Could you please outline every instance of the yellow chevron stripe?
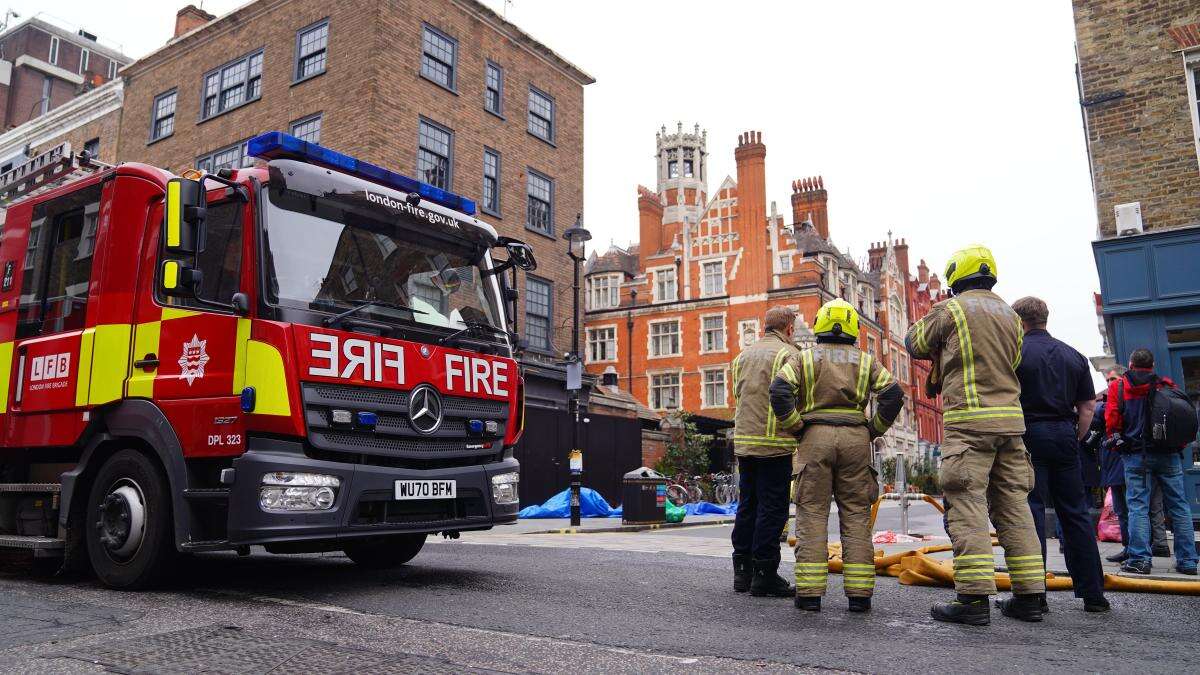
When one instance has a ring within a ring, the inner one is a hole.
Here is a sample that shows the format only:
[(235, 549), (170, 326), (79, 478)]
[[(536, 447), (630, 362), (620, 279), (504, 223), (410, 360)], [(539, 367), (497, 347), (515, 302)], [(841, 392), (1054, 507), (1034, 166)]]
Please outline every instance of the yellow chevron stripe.
[(1024, 330), (1019, 315), (1016, 319), (1018, 339), (1015, 359), (1013, 360), (1012, 365), (1014, 371), (1018, 368), (1021, 362)]
[(813, 356), (811, 350), (805, 350), (802, 355), (802, 363), (804, 371), (806, 389), (805, 400), (805, 406), (801, 412), (806, 412), (811, 411), (815, 406), (815, 396), (814, 392), (815, 382), (813, 360)]
[(860, 352), (859, 367), (857, 375), (856, 397), (856, 401), (861, 408), (865, 404), (869, 375), (869, 355), (865, 352)]
[(975, 369), (973, 355), (973, 348), (971, 340), (969, 327), (964, 312), (956, 299), (952, 299), (946, 304), (955, 322), (959, 338), (961, 355), (963, 366), (964, 390), (965, 401), (969, 407), (979, 407), (979, 401), (975, 381)]

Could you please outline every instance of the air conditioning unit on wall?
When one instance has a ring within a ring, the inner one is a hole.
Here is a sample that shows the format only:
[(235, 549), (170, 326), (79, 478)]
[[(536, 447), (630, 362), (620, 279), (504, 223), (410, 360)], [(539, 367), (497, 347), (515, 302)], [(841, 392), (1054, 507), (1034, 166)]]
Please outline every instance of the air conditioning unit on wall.
[(1118, 236), (1125, 236), (1143, 233), (1143, 226), (1140, 202), (1130, 202), (1132, 203), (1119, 204), (1115, 205), (1114, 208), (1116, 223), (1116, 228)]

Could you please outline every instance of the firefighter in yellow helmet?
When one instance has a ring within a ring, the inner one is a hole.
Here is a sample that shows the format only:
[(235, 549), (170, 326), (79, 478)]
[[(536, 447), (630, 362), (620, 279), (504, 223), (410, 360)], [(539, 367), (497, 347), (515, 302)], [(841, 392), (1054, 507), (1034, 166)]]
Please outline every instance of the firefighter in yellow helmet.
[[(870, 611), (875, 572), (870, 519), (871, 506), (878, 496), (878, 483), (871, 466), (871, 440), (887, 432), (903, 405), (903, 391), (887, 370), (869, 354), (858, 350), (859, 316), (851, 304), (837, 298), (819, 309), (813, 329), (818, 344), (785, 361), (771, 387), (771, 406), (785, 428), (802, 421), (803, 431), (794, 461), (796, 520), (796, 608), (819, 612), (828, 577), (827, 528), (831, 497), (837, 501), (843, 556), (843, 576), (850, 612)], [(868, 417), (867, 408), (872, 393), (875, 397), (874, 414)]]
[(983, 246), (971, 246), (955, 253), (947, 265), (944, 277), (954, 296), (934, 305), (929, 314), (911, 326), (905, 341), (913, 358), (933, 361), (931, 380), (925, 389), (942, 394), (944, 439), (941, 449), (940, 481), (945, 498), (947, 527), (953, 546), (956, 601), (935, 605), (930, 612), (935, 620), (976, 625), (991, 623), (987, 597), (996, 593), (989, 520), (995, 527), (1011, 579), (1014, 598), (996, 602), (1004, 615), (1027, 621), (1041, 621), (1045, 589), (1044, 564), (1028, 501), (1034, 482), (1034, 472), (1021, 438), (1025, 430), (1016, 369), (1020, 361), (1023, 332), (1019, 318), (1006, 302), (990, 290), (997, 281), (997, 266), (991, 252)]

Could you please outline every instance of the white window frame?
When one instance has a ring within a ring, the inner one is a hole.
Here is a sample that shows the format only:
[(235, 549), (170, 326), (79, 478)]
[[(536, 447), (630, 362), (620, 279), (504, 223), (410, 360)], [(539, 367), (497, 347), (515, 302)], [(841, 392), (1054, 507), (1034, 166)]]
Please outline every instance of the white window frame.
[[(671, 370), (652, 371), (647, 374), (647, 405), (655, 410), (681, 410), (684, 408), (683, 373), (682, 369), (673, 369)], [(678, 379), (675, 385), (677, 405), (673, 408), (669, 408), (655, 405), (654, 396), (655, 386), (655, 377), (674, 375)]]
[(79, 74), (84, 74), (90, 67), (90, 50), (82, 47), (79, 64)]
[[(700, 263), (701, 289), (701, 297), (717, 297), (725, 295), (725, 269), (724, 260), (707, 260)], [(707, 272), (712, 267), (719, 267), (719, 271), (717, 277), (719, 284), (719, 288), (712, 292), (708, 287), (708, 281)]]
[[(619, 361), (618, 348), (619, 350), (617, 324), (604, 324), (585, 328), (585, 358), (587, 363), (614, 363)], [(597, 332), (603, 330), (612, 330), (611, 345), (612, 343), (610, 358), (602, 359), (592, 359), (592, 353), (593, 335)]]
[(60, 39), (56, 36), (51, 36), (48, 57), (48, 62), (52, 65), (58, 65), (61, 43)]
[(789, 273), (793, 271), (792, 258), (792, 253), (784, 253), (778, 255), (777, 259), (778, 261), (778, 268), (780, 273)]
[(738, 322), (738, 326), (737, 337), (740, 348), (744, 349), (754, 343), (752, 341), (747, 344), (743, 338), (746, 328), (752, 326), (754, 330), (754, 341), (757, 341), (761, 336), (759, 319), (750, 319), (748, 320), (742, 320)]
[[(652, 268), (649, 270), (652, 275), (652, 299), (654, 303), (674, 302), (678, 301), (679, 293), (679, 283), (678, 272), (673, 265)], [(661, 297), (659, 289), (659, 275), (668, 272), (673, 276), (673, 295), (669, 298)]]
[[(597, 274), (589, 276), (586, 282), (587, 288), (587, 310), (609, 309), (619, 307), (620, 303), (620, 288), (623, 276), (619, 273), (610, 273), (608, 274)], [(604, 303), (596, 303), (597, 298), (602, 294), (608, 297)], [(603, 288), (596, 288), (596, 283), (602, 280), (608, 284)]]
[[(729, 374), (727, 366), (717, 366), (713, 367), (699, 367), (700, 381), (701, 409), (721, 409), (729, 407), (730, 394), (729, 389)], [(714, 373), (718, 372), (722, 374), (723, 401), (720, 404), (710, 401), (707, 392), (708, 383), (705, 378), (710, 373)]]
[(109, 60), (108, 64), (107, 73), (107, 79), (112, 80), (116, 78), (117, 71), (120, 65), (114, 60)]
[[(674, 317), (659, 320), (649, 321), (647, 327), (647, 359), (654, 359), (673, 358), (682, 356), (683, 350), (682, 321), (682, 317)], [(663, 324), (674, 324), (676, 327), (676, 351), (672, 353), (663, 353), (655, 354), (654, 345), (655, 337), (665, 337), (654, 335), (654, 326)]]
[[(699, 339), (699, 350), (701, 354), (716, 353), (727, 353), (729, 341), (727, 319), (726, 313), (723, 312), (719, 313), (700, 314), (698, 331)], [(720, 318), (721, 322), (722, 338), (722, 344), (720, 348), (714, 349), (706, 349), (705, 331), (706, 333), (705, 320), (712, 318)]]
[(1200, 73), (1200, 51), (1194, 51), (1183, 55), (1185, 79), (1185, 83), (1188, 95), (1189, 113), (1193, 126), (1193, 140), (1197, 155), (1197, 166), (1200, 171), (1200, 111), (1198, 107), (1200, 103), (1200, 93), (1197, 89), (1195, 79)]
[(903, 338), (907, 332), (907, 328), (904, 315), (905, 313), (905, 308), (903, 300), (897, 294), (892, 294), (889, 299), (888, 305), (889, 313), (889, 326), (893, 335)]

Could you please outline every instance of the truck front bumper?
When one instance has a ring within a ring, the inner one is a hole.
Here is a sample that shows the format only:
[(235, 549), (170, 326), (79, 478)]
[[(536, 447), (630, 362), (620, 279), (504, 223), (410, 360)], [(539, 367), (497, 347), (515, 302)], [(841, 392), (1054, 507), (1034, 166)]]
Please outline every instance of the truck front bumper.
[[(230, 492), (228, 524), (228, 543), (235, 545), (265, 544), (340, 539), (391, 534), (452, 532), (489, 529), (494, 525), (516, 522), (518, 503), (498, 504), (494, 499), (491, 477), (519, 470), (519, 463), (513, 458), (481, 465), (421, 470), (319, 460), (306, 456), (302, 443), (253, 437), (248, 440), (247, 452), (233, 461), (234, 477)], [(277, 472), (309, 473), (337, 477), (339, 481), (333, 507), (320, 511), (267, 511), (260, 503), (264, 475)], [(394, 500), (396, 480), (456, 480), (457, 495), (454, 499)]]

